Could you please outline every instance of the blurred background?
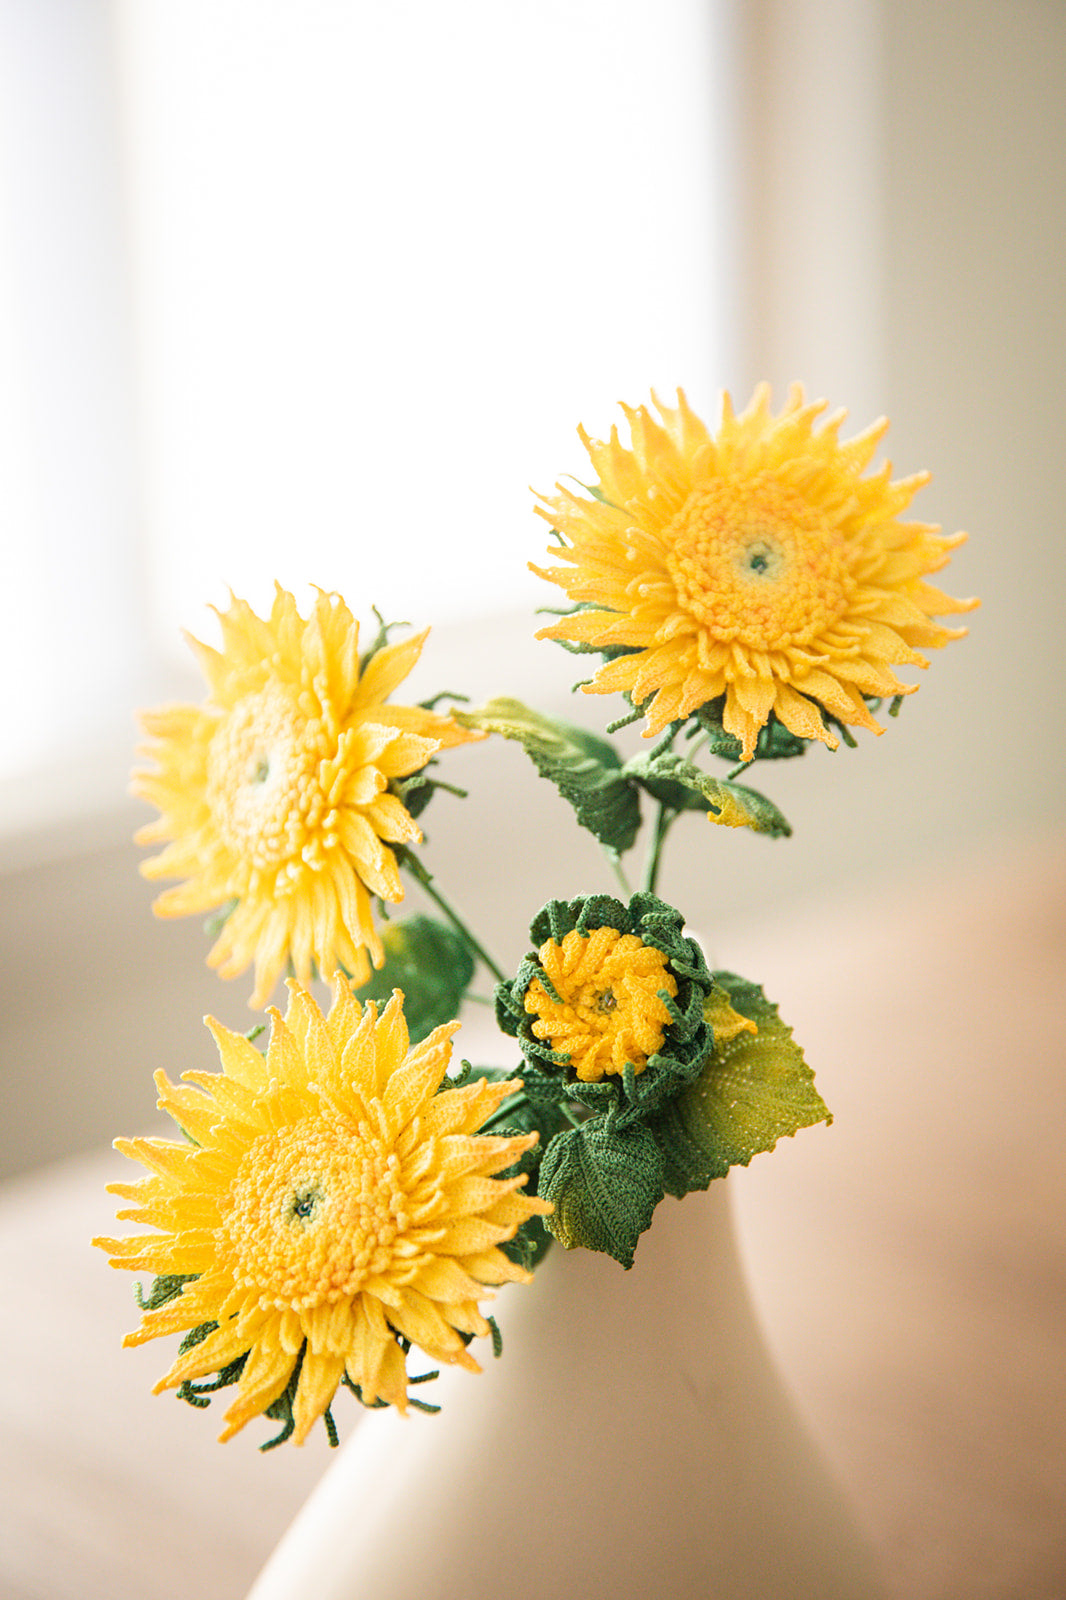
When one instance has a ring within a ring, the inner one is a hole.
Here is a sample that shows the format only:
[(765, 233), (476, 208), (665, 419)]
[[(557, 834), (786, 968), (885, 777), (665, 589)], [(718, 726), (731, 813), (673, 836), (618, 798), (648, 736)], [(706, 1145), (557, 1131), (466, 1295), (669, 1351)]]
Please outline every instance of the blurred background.
[[(572, 659), (534, 637), (533, 610), (557, 596), (525, 569), (546, 547), (529, 491), (585, 469), (576, 424), (603, 436), (627, 403), (681, 387), (712, 422), (723, 388), (741, 405), (764, 377), (781, 403), (791, 379), (847, 410), (856, 431), (884, 412), (895, 473), (933, 470), (912, 514), (973, 535), (942, 578), (950, 593), (982, 595), (970, 638), (943, 651), (885, 739), (783, 765), (763, 783), (795, 826), (790, 844), (690, 824), (677, 832), (661, 887), (706, 931), (719, 964), (766, 963), (751, 974), (825, 1030), (830, 1103), (847, 1102), (864, 1015), (890, 1035), (912, 995), (915, 1038), (934, 1050), (914, 994), (938, 1012), (934, 1060), (881, 1046), (912, 1111), (904, 1126), (879, 1077), (856, 1095), (839, 1165), (872, 1213), (904, 1190), (914, 1202), (865, 1280), (871, 1347), (901, 1297), (967, 1326), (983, 1278), (945, 1310), (921, 1248), (948, 1188), (975, 1196), (950, 1237), (986, 1240), (983, 1270), (1003, 1284), (1006, 1218), (1027, 1286), (937, 1426), (959, 1473), (979, 1454), (961, 1392), (999, 1387), (1000, 1459), (1015, 1448), (1013, 1520), (977, 1535), (981, 1504), (1003, 1494), (992, 1470), (946, 1505), (929, 1487), (945, 1478), (917, 1420), (930, 1395), (888, 1384), (884, 1359), (834, 1387), (816, 1363), (824, 1329), (795, 1337), (795, 1318), (843, 1293), (857, 1246), (838, 1238), (835, 1288), (801, 1236), (802, 1196), (825, 1184), (819, 1227), (840, 1211), (840, 1190), (797, 1161), (737, 1192), (741, 1229), (769, 1335), (906, 1594), (940, 1600), (1066, 1592), (1060, 1497), (1048, 1482), (1050, 1376), (1007, 1406), (1003, 1387), (1037, 1303), (1058, 1306), (1066, 1264), (1045, 1219), (1062, 1211), (1060, 1036), (1037, 999), (1061, 971), (1063, 626), (1062, 375), (1066, 368), (1066, 9), (1050, 0), (285, 0), (0, 0), (0, 684), (0, 940), (4, 1097), (0, 1147), (12, 1259), (44, 1274), (34, 1214), (98, 1300), (129, 1300), (72, 1239), (63, 1206), (114, 1133), (153, 1125), (152, 1069), (206, 1065), (201, 1015), (245, 1027), (247, 984), (218, 985), (198, 925), (155, 923), (129, 835), (150, 813), (125, 798), (136, 706), (201, 695), (181, 629), (209, 639), (229, 589), (263, 606), (277, 578), (306, 602), (312, 583), (342, 591), (354, 610), (434, 625), (414, 689), (508, 694), (601, 729), (606, 701), (571, 696)], [(506, 962), (523, 954), (529, 916), (549, 894), (608, 886), (595, 846), (513, 745), (454, 752), (449, 773), (472, 797), (434, 802), (427, 860)], [(79, 1548), (68, 1578), (41, 1565), (55, 1541), (40, 1508), (8, 1532), (11, 1594), (169, 1593), (162, 1575), (124, 1591)], [(68, 1475), (67, 1527), (86, 1520), (83, 1476), (42, 1455), (41, 1474)], [(962, 1101), (981, 1116), (951, 1164)], [(899, 1383), (941, 1357), (912, 1344)], [(1000, 1206), (987, 1190), (1007, 1168), (1014, 1186)], [(921, 1202), (923, 1173), (940, 1163), (943, 1182)], [(999, 1110), (1006, 1053), (1015, 1113)], [(233, 1558), (250, 1575), (261, 1545)]]

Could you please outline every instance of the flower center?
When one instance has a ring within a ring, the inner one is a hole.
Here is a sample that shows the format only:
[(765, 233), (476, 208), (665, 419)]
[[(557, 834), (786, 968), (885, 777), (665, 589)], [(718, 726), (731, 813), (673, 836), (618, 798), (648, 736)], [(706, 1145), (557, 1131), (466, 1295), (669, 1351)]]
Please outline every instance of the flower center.
[(326, 750), (319, 748), (319, 724), (302, 716), (290, 697), (274, 683), (242, 699), (223, 721), (212, 739), (208, 756), (207, 799), (222, 838), (233, 852), (260, 869), (273, 869), (298, 856), (328, 807), (318, 780), (319, 763)]
[(845, 612), (854, 584), (847, 567), (844, 541), (831, 523), (799, 493), (764, 473), (746, 482), (716, 482), (696, 488), (664, 534), (669, 546), (666, 562), (682, 607), (719, 640), (733, 641), (762, 651), (809, 643)]
[(301, 1310), (354, 1295), (368, 1276), (387, 1273), (393, 1261), (396, 1242), (408, 1225), (398, 1157), (371, 1133), (315, 1118), (257, 1138), (244, 1153), (223, 1208), (217, 1239), (220, 1264), (228, 1268), (236, 1285), (259, 1290), (261, 1305)]
[(524, 1001), (526, 1011), (538, 1019), (531, 1024), (534, 1035), (568, 1057), (580, 1081), (598, 1081), (608, 1074), (621, 1074), (628, 1062), (640, 1073), (664, 1041), (664, 1029), (672, 1019), (659, 991), (675, 998), (678, 986), (663, 953), (634, 936), (606, 927), (585, 935), (574, 929), (560, 942), (547, 940), (538, 952), (541, 966), (558, 999), (553, 998), (546, 984), (535, 977), (528, 986)]

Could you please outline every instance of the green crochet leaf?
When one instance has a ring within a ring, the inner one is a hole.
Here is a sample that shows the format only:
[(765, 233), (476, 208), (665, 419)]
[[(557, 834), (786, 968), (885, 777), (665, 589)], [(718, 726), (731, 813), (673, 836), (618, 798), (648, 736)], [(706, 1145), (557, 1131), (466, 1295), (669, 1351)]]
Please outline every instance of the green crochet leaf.
[(551, 781), (574, 810), (578, 821), (609, 849), (621, 855), (633, 845), (640, 823), (639, 792), (623, 770), (621, 759), (612, 745), (598, 735), (535, 712), (516, 699), (498, 696), (479, 709), (453, 712), (455, 720), (465, 727), (487, 731), (521, 743), (542, 776)]
[(624, 769), (656, 798), (676, 809), (693, 809), (705, 811), (715, 823), (731, 827), (746, 827), (773, 837), (788, 837), (791, 833), (791, 827), (779, 809), (762, 794), (745, 786), (712, 776), (678, 754), (667, 751), (655, 757), (640, 756), (630, 761)]
[(405, 995), (404, 1010), (412, 1044), (421, 1041), (438, 1026), (455, 1018), (474, 974), (474, 961), (466, 944), (452, 927), (421, 914), (401, 921), (388, 922), (381, 933), (387, 959), (381, 969), (375, 971), (368, 983), (353, 991), (359, 1000), (386, 1003), (396, 987)]
[(714, 975), (736, 1012), (757, 1024), (758, 1033), (733, 1032), (731, 1037), (720, 1036), (730, 1030), (722, 1029), (699, 1075), (648, 1121), (663, 1158), (665, 1190), (677, 1197), (705, 1188), (736, 1164), (747, 1165), (755, 1154), (772, 1150), (780, 1137), (793, 1135), (801, 1128), (833, 1120), (814, 1085), (814, 1077), (788, 1027), (758, 986), (729, 973), (719, 972)]
[(540, 1196), (555, 1203), (555, 1212), (544, 1220), (547, 1228), (568, 1249), (585, 1248), (611, 1255), (627, 1269), (632, 1266), (638, 1236), (651, 1224), (652, 1213), (664, 1194), (663, 1160), (652, 1133), (642, 1125), (629, 1126), (623, 1133), (612, 1129), (605, 1118), (598, 1117), (554, 1136), (541, 1163), (538, 1188)]

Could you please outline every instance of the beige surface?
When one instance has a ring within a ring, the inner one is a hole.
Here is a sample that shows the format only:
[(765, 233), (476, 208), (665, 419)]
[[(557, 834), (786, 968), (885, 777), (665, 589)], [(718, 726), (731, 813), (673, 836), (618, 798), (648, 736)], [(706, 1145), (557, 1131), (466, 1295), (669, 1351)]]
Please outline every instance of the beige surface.
[[(1063, 1374), (1066, 1080), (1061, 1009), (1066, 930), (1066, 853), (1017, 852), (968, 876), (825, 904), (767, 926), (732, 931), (711, 958), (761, 980), (796, 1029), (838, 1119), (830, 1130), (811, 1130), (730, 1179), (756, 1298), (782, 1365), (885, 1556), (898, 1600), (1060, 1600), (1066, 1592), (1063, 1474), (1066, 1398)], [(120, 1353), (117, 1341), (133, 1319), (127, 1275), (113, 1274), (84, 1241), (112, 1223), (103, 1181), (126, 1163), (108, 1153), (9, 1184), (0, 1203), (0, 1269), (4, 1284), (0, 1410), (0, 1592), (14, 1600), (239, 1596), (328, 1457), (323, 1437), (299, 1451), (260, 1457), (251, 1438), (215, 1446), (216, 1419), (147, 1392), (167, 1359), (163, 1348)]]
[(1066, 959), (1066, 858), (1061, 850), (1035, 850), (917, 893), (911, 888), (878, 907), (862, 900), (827, 908), (774, 934), (730, 941), (738, 966), (759, 976), (803, 1042), (837, 1122), (795, 1140), (732, 1179), (754, 1295), (777, 1353), (876, 1536), (899, 1596), (912, 1600), (1060, 1600), (1066, 1593), (1066, 1157), (1066, 1045), (1062, 1021)]

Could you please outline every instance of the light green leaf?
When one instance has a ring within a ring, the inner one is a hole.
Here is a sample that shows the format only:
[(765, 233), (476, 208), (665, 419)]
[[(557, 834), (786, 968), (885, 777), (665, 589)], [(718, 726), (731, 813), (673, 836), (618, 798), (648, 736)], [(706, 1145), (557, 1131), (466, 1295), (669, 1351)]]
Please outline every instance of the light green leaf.
[[(700, 1074), (649, 1121), (664, 1158), (666, 1190), (678, 1196), (706, 1187), (735, 1164), (747, 1165), (755, 1154), (773, 1149), (778, 1139), (811, 1125), (833, 1120), (814, 1085), (814, 1076), (786, 1024), (758, 986), (727, 972), (714, 974), (736, 1012), (756, 1024), (757, 1034), (722, 1025)], [(729, 1015), (726, 1006), (716, 1008), (723, 1022)]]
[(655, 1140), (644, 1125), (629, 1126), (624, 1132), (611, 1132), (603, 1118), (598, 1117), (556, 1135), (550, 1142), (541, 1164), (537, 1193), (555, 1204), (555, 1213), (544, 1219), (547, 1228), (567, 1249), (586, 1248), (610, 1255), (628, 1269), (632, 1265), (638, 1237), (650, 1224), (655, 1207), (664, 1196), (663, 1161)]
[(359, 1000), (386, 1003), (396, 987), (403, 991), (405, 1016), (412, 1044), (421, 1041), (438, 1026), (456, 1018), (463, 997), (474, 975), (474, 961), (466, 944), (454, 929), (421, 914), (404, 920), (387, 923), (381, 933), (386, 955), (384, 967), (374, 972), (368, 983), (353, 991)]
[(676, 753), (665, 752), (653, 758), (642, 756), (629, 761), (625, 770), (661, 801), (678, 809), (704, 810), (716, 824), (732, 827), (746, 827), (773, 837), (788, 837), (791, 833), (791, 827), (779, 809), (762, 794), (745, 786), (712, 776)]
[(462, 726), (494, 733), (521, 743), (542, 776), (550, 780), (575, 811), (578, 822), (608, 848), (621, 855), (633, 845), (640, 823), (638, 790), (623, 771), (621, 759), (612, 745), (598, 735), (546, 716), (509, 697), (496, 697), (480, 708), (468, 711), (456, 709), (452, 715)]

